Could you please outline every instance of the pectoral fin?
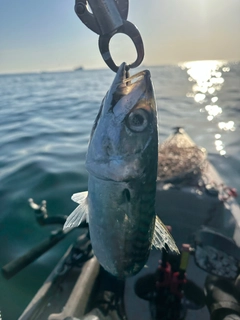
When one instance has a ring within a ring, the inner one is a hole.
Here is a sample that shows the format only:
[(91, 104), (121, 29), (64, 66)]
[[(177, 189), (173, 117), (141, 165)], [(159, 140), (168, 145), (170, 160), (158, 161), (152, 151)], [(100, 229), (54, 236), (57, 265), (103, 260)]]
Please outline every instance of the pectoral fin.
[(152, 243), (155, 248), (160, 249), (165, 248), (165, 245), (167, 245), (170, 250), (179, 253), (179, 251), (176, 245), (174, 240), (166, 227), (162, 222), (158, 216), (156, 216), (155, 221), (155, 226), (153, 239), (153, 243)]
[(73, 201), (79, 204), (81, 204), (86, 201), (88, 194), (88, 193), (86, 190), (85, 192), (81, 192), (73, 194), (71, 198)]
[(63, 229), (78, 227), (83, 219), (86, 218), (87, 223), (88, 221), (88, 207), (87, 198), (88, 192), (80, 192), (82, 193), (77, 193), (72, 195), (71, 199), (79, 204), (79, 205), (68, 217), (63, 227)]

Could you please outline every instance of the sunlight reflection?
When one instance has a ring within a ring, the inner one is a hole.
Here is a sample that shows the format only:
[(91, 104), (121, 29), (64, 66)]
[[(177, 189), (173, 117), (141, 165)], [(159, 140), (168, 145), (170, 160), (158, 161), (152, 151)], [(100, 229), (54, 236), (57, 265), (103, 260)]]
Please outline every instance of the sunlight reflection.
[(214, 117), (212, 116), (207, 116), (207, 120), (210, 121), (212, 121)]
[(230, 121), (226, 122), (220, 122), (219, 121), (218, 126), (221, 130), (228, 131), (235, 131), (236, 128), (235, 127), (234, 121)]
[(212, 97), (211, 100), (213, 103), (217, 102), (218, 101), (218, 97), (214, 96), (216, 97)]
[[(213, 122), (219, 118), (222, 114), (223, 110), (219, 104), (218, 92), (221, 90), (224, 83), (224, 73), (229, 72), (231, 67), (227, 66), (227, 61), (217, 61), (197, 61), (187, 62), (181, 65), (182, 70), (186, 70), (188, 77), (188, 81), (192, 83), (192, 92), (187, 92), (187, 97), (194, 99), (196, 103), (203, 105), (200, 109), (201, 113), (205, 112), (207, 120)], [(219, 139), (223, 136), (217, 132), (214, 136), (215, 140), (215, 149), (222, 155), (227, 154), (225, 153), (223, 141)], [(218, 130), (227, 131), (235, 131), (235, 125), (234, 121), (230, 121), (226, 122), (220, 121), (222, 122), (218, 122)], [(216, 103), (218, 100), (218, 106)]]
[(200, 103), (203, 102), (206, 97), (206, 95), (202, 93), (197, 93), (194, 97), (194, 99), (195, 101)]
[(221, 70), (224, 72), (229, 72), (230, 70), (230, 68), (229, 67), (225, 67)]
[(221, 140), (217, 140), (216, 139), (215, 144), (217, 147), (221, 147), (221, 149), (223, 149), (222, 144), (223, 144)]
[(225, 155), (226, 153), (226, 151), (225, 150), (221, 150), (220, 153), (221, 155)]
[[(226, 70), (231, 69), (223, 66), (227, 63), (223, 61), (195, 61), (193, 62), (187, 62), (182, 65), (182, 69), (186, 69), (189, 76), (188, 80), (191, 82), (195, 82), (192, 87), (193, 96), (195, 101), (202, 104), (207, 97), (207, 95), (213, 95), (215, 92), (220, 91), (224, 82), (224, 78), (222, 76), (222, 69)], [(212, 103), (214, 103), (219, 99), (216, 97), (212, 97)], [(210, 118), (216, 116), (219, 112), (215, 115), (209, 114)], [(188, 98), (191, 95), (187, 94)]]
[(222, 108), (221, 108), (217, 105), (207, 105), (206, 104), (205, 109), (208, 113), (209, 115), (214, 117), (222, 113)]

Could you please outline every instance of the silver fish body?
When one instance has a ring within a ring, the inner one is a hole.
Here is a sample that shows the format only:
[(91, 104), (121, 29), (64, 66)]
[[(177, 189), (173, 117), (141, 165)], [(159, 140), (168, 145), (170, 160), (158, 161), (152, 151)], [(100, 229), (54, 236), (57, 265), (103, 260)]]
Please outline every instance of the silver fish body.
[[(92, 210), (93, 214), (89, 216), (89, 223), (91, 239), (94, 251), (99, 261), (108, 272), (121, 278), (127, 276), (135, 274), (144, 266), (148, 257), (151, 247), (155, 220), (154, 203), (149, 203), (147, 196), (143, 200), (142, 193), (143, 184), (136, 181), (133, 183), (106, 181), (93, 177), (89, 177), (89, 186), (95, 193), (89, 197), (89, 206)], [(95, 205), (100, 209), (94, 210)], [(149, 191), (154, 192), (154, 190)]]
[(163, 247), (167, 242), (171, 249), (177, 251), (174, 242), (161, 221), (156, 219), (155, 208), (155, 201), (158, 155), (157, 113), (152, 84), (149, 71), (143, 71), (130, 78), (126, 78), (126, 65), (122, 63), (109, 91), (104, 99), (92, 130), (86, 160), (86, 167), (89, 173), (88, 193), (73, 195), (72, 199), (79, 203), (79, 207), (68, 218), (65, 227), (76, 227), (86, 213), (88, 219), (91, 239), (94, 252), (99, 262), (107, 271), (116, 276), (122, 278), (133, 275), (139, 272), (147, 261), (152, 245)]

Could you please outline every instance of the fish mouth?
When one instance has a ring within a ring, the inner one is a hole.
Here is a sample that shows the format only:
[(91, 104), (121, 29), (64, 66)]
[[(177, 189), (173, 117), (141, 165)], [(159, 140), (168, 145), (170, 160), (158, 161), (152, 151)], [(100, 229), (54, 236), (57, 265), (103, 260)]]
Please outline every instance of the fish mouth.
[(123, 62), (120, 66), (114, 80), (113, 85), (116, 81), (116, 85), (121, 87), (121, 85), (124, 87), (130, 87), (135, 84), (140, 82), (141, 83), (143, 82), (147, 89), (150, 85), (151, 87), (151, 77), (150, 72), (149, 70), (145, 70), (141, 71), (134, 75), (130, 76), (129, 75), (129, 68), (125, 62)]
[(151, 75), (149, 70), (144, 70), (137, 73), (129, 77), (129, 69), (125, 62), (120, 65), (120, 66), (110, 89), (106, 97), (104, 106), (103, 113), (113, 112), (116, 117), (120, 116), (119, 120), (122, 119), (126, 113), (130, 112), (133, 107), (142, 99), (146, 101), (152, 101), (154, 96), (152, 83), (151, 79)]

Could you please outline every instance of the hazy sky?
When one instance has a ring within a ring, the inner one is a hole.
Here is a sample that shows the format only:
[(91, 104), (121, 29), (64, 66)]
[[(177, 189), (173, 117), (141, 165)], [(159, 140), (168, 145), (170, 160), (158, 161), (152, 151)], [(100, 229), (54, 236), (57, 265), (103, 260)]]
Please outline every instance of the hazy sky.
[[(0, 73), (71, 69), (81, 65), (87, 68), (100, 68), (105, 66), (98, 49), (98, 36), (91, 31), (79, 20), (74, 11), (74, 0), (0, 0)], [(240, 60), (240, 0), (129, 0), (130, 6), (128, 20), (137, 25), (143, 37), (145, 48), (145, 57), (144, 64), (152, 65), (193, 60), (209, 59)], [(124, 61), (131, 62), (135, 59), (134, 47), (126, 36), (114, 36), (111, 47), (117, 63)]]

